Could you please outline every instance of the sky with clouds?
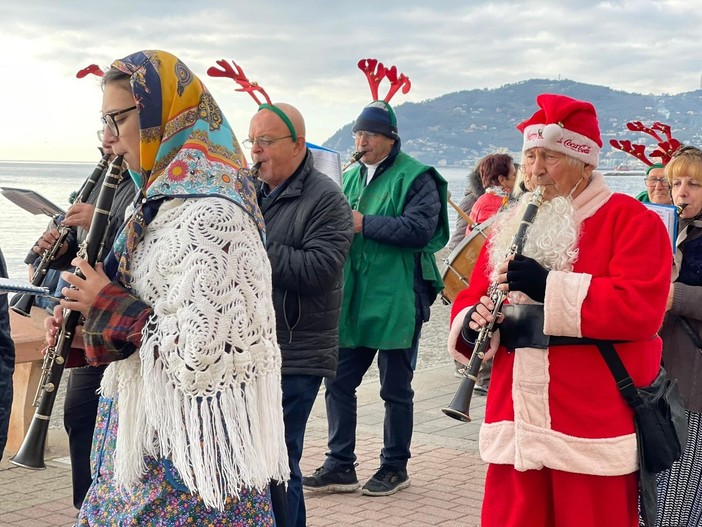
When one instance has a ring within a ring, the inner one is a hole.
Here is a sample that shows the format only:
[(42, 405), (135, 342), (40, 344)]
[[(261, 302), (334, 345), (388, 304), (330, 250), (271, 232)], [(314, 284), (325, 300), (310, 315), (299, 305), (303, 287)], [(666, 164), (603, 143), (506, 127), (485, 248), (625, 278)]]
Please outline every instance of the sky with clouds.
[(76, 70), (94, 62), (106, 68), (113, 60), (141, 49), (164, 49), (180, 57), (208, 86), (241, 140), (246, 138), (249, 120), (257, 107), (249, 96), (236, 91), (232, 80), (207, 78), (205, 72), (218, 58), (234, 59), (252, 79), (264, 86), (273, 100), (289, 102), (298, 107), (306, 118), (309, 142), (320, 143), (355, 118), (371, 97), (364, 75), (355, 67), (360, 58), (374, 57), (406, 74), (413, 81), (410, 93), (396, 95), (392, 103), (423, 100), (462, 90), (494, 87), (535, 77), (564, 78), (640, 93), (678, 93), (700, 89), (702, 69), (702, 12), (691, 0), (531, 0), (353, 1), (325, 1), (153, 0), (102, 2), (82, 0), (1, 0), (0, 5), (0, 93), (3, 106), (0, 133), (0, 160), (95, 161), (101, 96), (97, 77), (75, 79)]

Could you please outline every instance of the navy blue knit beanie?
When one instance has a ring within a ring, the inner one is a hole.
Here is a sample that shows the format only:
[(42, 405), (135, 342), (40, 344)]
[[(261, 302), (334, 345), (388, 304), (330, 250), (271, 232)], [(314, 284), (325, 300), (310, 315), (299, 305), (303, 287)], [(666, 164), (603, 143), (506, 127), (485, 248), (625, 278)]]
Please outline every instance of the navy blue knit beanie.
[(398, 132), (397, 124), (394, 112), (387, 102), (380, 100), (376, 100), (365, 107), (355, 122), (352, 129), (353, 132), (362, 131), (380, 133), (392, 139), (396, 140), (400, 139)]

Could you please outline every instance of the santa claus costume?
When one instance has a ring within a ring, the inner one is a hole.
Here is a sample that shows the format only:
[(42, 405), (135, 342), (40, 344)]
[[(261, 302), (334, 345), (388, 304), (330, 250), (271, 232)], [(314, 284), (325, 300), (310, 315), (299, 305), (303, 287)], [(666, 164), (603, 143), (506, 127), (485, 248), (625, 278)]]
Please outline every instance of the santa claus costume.
[[(482, 527), (575, 526), (638, 526), (637, 499), (637, 449), (632, 415), (593, 339), (615, 341), (615, 348), (637, 386), (650, 384), (659, 372), (662, 342), (656, 333), (663, 318), (669, 286), (672, 255), (669, 238), (660, 219), (633, 198), (610, 191), (601, 174), (594, 172), (602, 144), (593, 105), (560, 95), (542, 94), (537, 99), (540, 109), (517, 128), (523, 132), (526, 168), (537, 185), (548, 184), (551, 168), (561, 163), (577, 166), (586, 174), (569, 190), (547, 197), (528, 233), (523, 253), (535, 274), (520, 278), (528, 287), (517, 289), (512, 261), (504, 278), (495, 271), (504, 259), (530, 194), (526, 194), (516, 207), (501, 213), (472, 273), (468, 288), (459, 294), (452, 306), (449, 352), (465, 364), (472, 350), (466, 318), (476, 320), (472, 313), (493, 282), (509, 283), (508, 305), (543, 304), (543, 321), (535, 324), (551, 340), (541, 348), (518, 342), (512, 350), (505, 347), (524, 333), (505, 324), (493, 336), (494, 366), (480, 438), (480, 454), (488, 466), (481, 522)], [(544, 283), (537, 300), (526, 295), (540, 280)], [(538, 150), (545, 160), (529, 167), (528, 157)]]

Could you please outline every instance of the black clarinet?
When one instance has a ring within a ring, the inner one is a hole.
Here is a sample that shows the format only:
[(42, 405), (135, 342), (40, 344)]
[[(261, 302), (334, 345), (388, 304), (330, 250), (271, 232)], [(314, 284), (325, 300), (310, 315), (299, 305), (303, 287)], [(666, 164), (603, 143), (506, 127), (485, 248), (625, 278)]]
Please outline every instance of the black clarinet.
[[(455, 419), (465, 422), (471, 422), (469, 412), (471, 399), (481, 365), (488, 349), (495, 324), (507, 295), (504, 291), (498, 289), (497, 283), (493, 283), (488, 290), (488, 294), (494, 305), (491, 312), (492, 320), (482, 327), (476, 340), (471, 357), (458, 390), (448, 407), (442, 408), (442, 412)], [(527, 230), (531, 226), (543, 200), (543, 187), (537, 187), (530, 199), (519, 226), (506, 257), (507, 258), (522, 252), (526, 239)]]
[[(46, 275), (51, 263), (56, 257), (67, 236), (70, 232), (71, 228), (67, 226), (63, 226), (58, 223), (55, 216), (54, 221), (57, 224), (59, 235), (57, 239), (51, 247), (43, 253), (40, 261), (35, 270), (31, 280), (32, 285), (38, 286), (41, 285)], [(83, 184), (80, 189), (74, 203), (83, 203), (89, 196), (98, 180), (107, 168), (111, 154), (105, 154), (101, 159), (91, 175)], [(20, 297), (11, 307), (13, 311), (23, 316), (29, 317), (35, 300), (35, 295), (28, 293), (24, 293)]]
[[(31, 424), (16, 455), (9, 461), (18, 466), (31, 469), (45, 469), (44, 454), (49, 423), (58, 388), (71, 348), (73, 337), (82, 317), (81, 312), (63, 309), (63, 323), (58, 333), (54, 346), (47, 348), (42, 367), (42, 374), (33, 404), (36, 408)], [(91, 266), (95, 266), (102, 253), (110, 212), (117, 188), (123, 176), (122, 166), (123, 156), (116, 156), (102, 184), (89, 230), (86, 238), (79, 248), (78, 256), (86, 260)], [(78, 268), (75, 273), (77, 276), (84, 277)]]

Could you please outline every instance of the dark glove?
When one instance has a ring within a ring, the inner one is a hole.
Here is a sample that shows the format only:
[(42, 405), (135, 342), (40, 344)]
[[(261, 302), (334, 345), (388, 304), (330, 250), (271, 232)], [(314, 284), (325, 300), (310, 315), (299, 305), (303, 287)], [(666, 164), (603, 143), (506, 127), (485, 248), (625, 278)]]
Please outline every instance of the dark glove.
[(545, 297), (546, 282), (549, 271), (542, 266), (534, 259), (521, 255), (516, 255), (515, 258), (508, 263), (507, 280), (510, 291), (521, 291), (537, 302), (543, 302)]
[(476, 312), (477, 308), (477, 305), (475, 305), (467, 312), (465, 317), (463, 321), (463, 325), (461, 331), (461, 336), (466, 343), (470, 346), (474, 346), (477, 339), (479, 335), (479, 331), (473, 330), (469, 325), (472, 320), (472, 314)]

